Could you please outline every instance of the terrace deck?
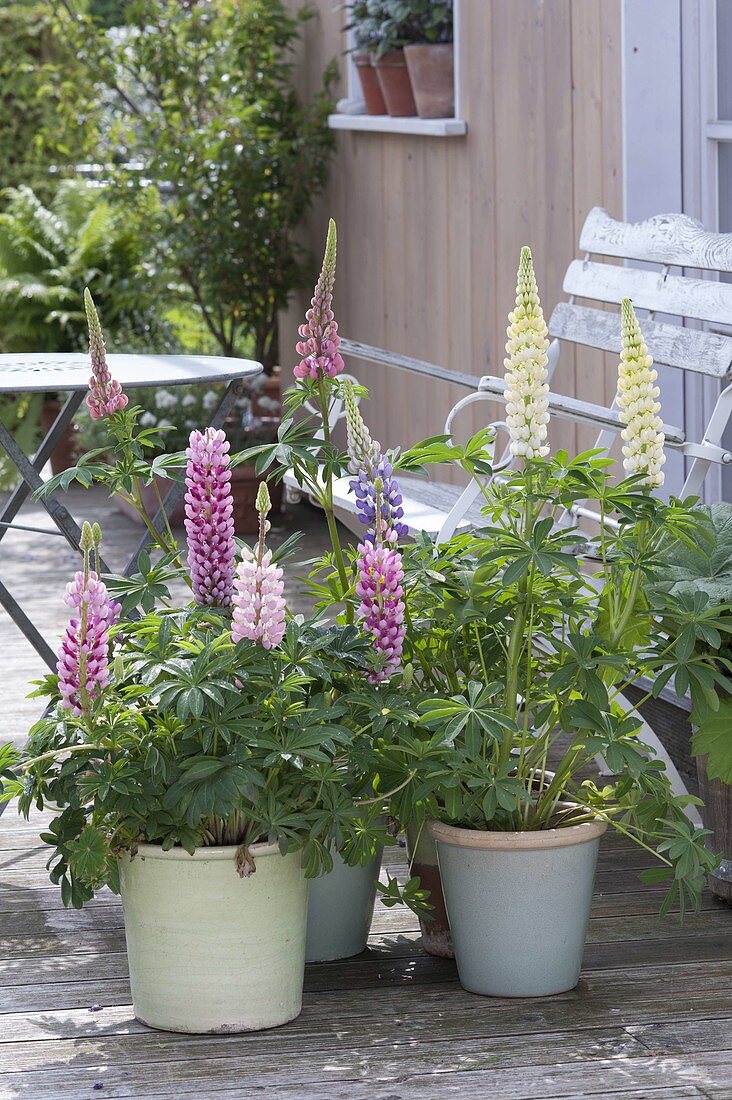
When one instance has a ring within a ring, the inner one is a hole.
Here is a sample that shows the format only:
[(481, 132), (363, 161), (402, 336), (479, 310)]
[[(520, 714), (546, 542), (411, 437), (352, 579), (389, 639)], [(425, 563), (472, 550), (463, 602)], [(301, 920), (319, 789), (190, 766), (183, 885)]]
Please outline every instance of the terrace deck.
[[(64, 911), (57, 889), (48, 883), (36, 831), (11, 811), (0, 822), (0, 1097), (42, 1100), (125, 1097), (212, 1100), (258, 1096), (297, 1100), (400, 1100), (587, 1097), (730, 1098), (732, 1091), (732, 919), (728, 906), (706, 895), (701, 913), (684, 924), (658, 920), (659, 892), (637, 883), (638, 854), (610, 837), (603, 845), (582, 978), (576, 990), (556, 998), (523, 1000), (485, 999), (462, 991), (452, 962), (424, 956), (415, 918), (408, 912), (377, 907), (367, 952), (353, 960), (307, 967), (303, 1014), (286, 1027), (258, 1034), (198, 1037), (152, 1031), (135, 1020), (130, 1003), (121, 905), (107, 890), (82, 912)], [(395, 848), (389, 858), (404, 870), (402, 849)]]
[[(209, 1100), (263, 1096), (268, 1100), (428, 1100), (449, 1096), (467, 1100), (549, 1100), (561, 1097), (624, 1097), (628, 1099), (732, 1098), (732, 912), (707, 893), (699, 916), (658, 921), (661, 890), (643, 887), (636, 877), (647, 857), (613, 835), (603, 841), (582, 979), (574, 991), (556, 998), (521, 1000), (479, 998), (460, 989), (453, 963), (424, 955), (416, 921), (408, 911), (377, 906), (368, 950), (356, 959), (308, 967), (302, 1016), (284, 1028), (252, 1035), (196, 1037), (153, 1031), (135, 1021), (130, 1003), (121, 906), (107, 890), (81, 912), (65, 911), (44, 870), (46, 853), (38, 838), (43, 816), (23, 822), (10, 807), (0, 820), (0, 1099), (66, 1100), (121, 1097)], [(0, 564), (3, 579), (21, 593), (50, 641), (62, 627), (66, 611), (60, 597), (75, 563), (62, 542), (14, 532), (3, 542)], [(42, 672), (40, 661), (8, 621), (0, 618), (0, 637), (5, 675), (3, 735), (21, 740), (39, 705), (23, 701), (27, 679)], [(109, 557), (122, 560), (137, 531), (96, 494), (79, 499), (76, 516), (92, 515), (103, 523)], [(393, 848), (386, 861), (405, 872), (403, 849)], [(307, 537), (305, 556), (318, 551), (317, 522)], [(23, 516), (38, 518), (34, 505)]]

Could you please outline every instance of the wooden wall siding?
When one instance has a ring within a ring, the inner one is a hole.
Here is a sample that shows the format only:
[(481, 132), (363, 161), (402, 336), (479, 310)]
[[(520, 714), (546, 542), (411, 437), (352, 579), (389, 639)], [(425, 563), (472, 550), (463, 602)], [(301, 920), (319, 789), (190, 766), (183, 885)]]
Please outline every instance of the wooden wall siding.
[[(507, 312), (512, 308), (519, 251), (524, 242), (532, 246), (546, 316), (562, 296), (562, 280), (568, 263), (576, 256), (580, 230), (590, 207), (599, 204), (621, 217), (620, 0), (460, 0), (461, 100), (468, 136), (444, 139), (390, 134), (340, 132), (328, 188), (305, 229), (305, 242), (315, 255), (320, 254), (328, 215), (337, 219), (339, 234), (339, 259), (335, 306), (342, 332), (351, 338), (472, 373), (502, 373)], [(349, 365), (372, 391), (367, 414), (373, 433), (385, 444), (408, 443), (441, 429), (448, 408), (464, 392), (443, 384), (420, 384), (405, 374), (355, 362)], [(583, 351), (579, 358), (567, 347), (558, 368), (555, 385), (569, 394), (602, 403), (614, 393), (615, 361), (601, 352)], [(308, 25), (298, 76), (303, 90), (313, 86), (328, 59), (343, 54), (342, 17), (332, 0), (316, 0), (317, 15)], [(289, 352), (306, 299), (303, 294), (282, 317), (282, 346)], [(561, 445), (590, 442), (585, 429), (576, 441), (563, 426)], [(466, 429), (483, 421), (485, 404), (466, 418)]]

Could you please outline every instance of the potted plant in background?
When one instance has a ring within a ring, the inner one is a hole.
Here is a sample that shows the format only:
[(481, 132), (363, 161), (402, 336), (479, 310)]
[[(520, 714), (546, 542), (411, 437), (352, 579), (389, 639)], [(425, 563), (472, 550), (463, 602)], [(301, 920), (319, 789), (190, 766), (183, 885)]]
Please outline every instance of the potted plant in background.
[(404, 47), (414, 40), (415, 31), (411, 4), (405, 0), (380, 0), (377, 16), (379, 22), (378, 37), (373, 61), (388, 113), (392, 117), (414, 117), (417, 113), (410, 77), (405, 58)]
[[(662, 610), (673, 613), (681, 600), (690, 606), (723, 605), (727, 632), (711, 626), (694, 639), (688, 633), (682, 642), (728, 675), (732, 670), (732, 645), (728, 636), (732, 617), (732, 505), (720, 502), (709, 506), (699, 506), (694, 510), (701, 520), (698, 539), (692, 544), (678, 540), (669, 542), (662, 550), (659, 579), (654, 586), (655, 598)], [(695, 754), (705, 823), (711, 831), (710, 844), (713, 851), (721, 857), (721, 862), (710, 874), (709, 883), (711, 890), (728, 902), (732, 902), (732, 699), (728, 688), (685, 678), (683, 671), (675, 685), (678, 695), (691, 691), (692, 750)]]
[[(139, 423), (142, 428), (155, 430), (161, 447), (168, 455), (184, 451), (192, 430), (203, 428), (223, 397), (221, 387), (205, 390), (200, 386), (178, 386), (168, 390), (164, 388), (135, 390), (135, 397), (141, 408)], [(247, 393), (238, 398), (224, 428), (232, 448), (237, 451), (274, 440), (280, 421), (281, 405), (279, 399), (266, 393), (267, 376), (261, 375), (247, 385)], [(239, 535), (256, 533), (258, 529), (256, 498), (263, 476), (256, 475), (253, 460), (232, 466), (231, 477), (235, 530)], [(80, 444), (87, 451), (103, 450), (107, 434), (105, 423), (92, 419), (88, 414), (79, 416)], [(155, 516), (166, 489), (166, 479), (160, 474), (150, 484), (141, 483), (136, 487), (148, 518)], [(136, 522), (142, 523), (138, 502), (121, 487), (114, 497), (116, 507)], [(282, 500), (282, 485), (272, 480), (271, 493), (272, 515), (280, 515)], [(182, 500), (173, 511), (170, 520), (172, 526), (184, 526), (185, 508)]]
[(453, 117), (455, 105), (454, 79), (453, 16), (453, 0), (414, 0), (411, 4), (414, 39), (404, 47), (404, 54), (408, 69), (418, 115), (423, 118)]
[(373, 65), (374, 52), (379, 40), (381, 22), (380, 18), (381, 0), (357, 0), (350, 9), (351, 21), (345, 29), (353, 31), (354, 44), (351, 50), (353, 61), (357, 69), (362, 90), (367, 113), (371, 115), (384, 115), (388, 112), (377, 73)]
[[(528, 997), (570, 990), (578, 981), (600, 836), (611, 826), (657, 855), (660, 865), (642, 876), (649, 882), (672, 880), (662, 913), (675, 901), (695, 904), (714, 859), (704, 846), (705, 831), (694, 827), (683, 811), (692, 799), (673, 796), (662, 765), (638, 739), (640, 721), (622, 699), (623, 686), (649, 675), (657, 693), (669, 677), (682, 675), (706, 690), (728, 689), (730, 683), (707, 657), (695, 654), (688, 642), (731, 628), (718, 605), (681, 602), (663, 616), (646, 591), (662, 567), (658, 551), (669, 539), (694, 540), (699, 522), (687, 505), (655, 499), (651, 490), (662, 482), (663, 444), (654, 375), (630, 301), (623, 302), (623, 343), (617, 398), (624, 421), (626, 479), (615, 485), (608, 470), (610, 459), (593, 451), (572, 460), (563, 452), (548, 458), (546, 356), (548, 342), (528, 248), (523, 250), (507, 345), (506, 416), (513, 451), (522, 467), (484, 489), (486, 526), (462, 543), (473, 569), (468, 600), (458, 601), (456, 611), (484, 609), (487, 624), (474, 641), (483, 673), (453, 693), (424, 699), (419, 707), (427, 729), (442, 730), (442, 742), (423, 761), (425, 780), (433, 782), (430, 832), (435, 840), (460, 979), (471, 992)], [(598, 514), (618, 517), (618, 528), (602, 524), (583, 568), (575, 553), (578, 532), (559, 520), (577, 501), (596, 501)], [(599, 754), (619, 777), (600, 786), (582, 771)]]

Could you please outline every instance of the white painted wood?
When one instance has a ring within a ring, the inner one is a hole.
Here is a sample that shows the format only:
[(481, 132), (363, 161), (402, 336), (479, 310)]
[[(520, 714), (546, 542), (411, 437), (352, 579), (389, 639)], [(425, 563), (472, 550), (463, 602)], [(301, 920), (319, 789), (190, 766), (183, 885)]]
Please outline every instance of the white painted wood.
[(679, 316), (732, 325), (732, 284), (680, 277), (589, 261), (575, 260), (570, 265), (565, 276), (563, 287), (566, 293), (585, 298), (619, 304), (624, 297), (630, 297), (635, 307)]
[(467, 122), (461, 118), (424, 119), (417, 117), (394, 117), (386, 115), (346, 114), (333, 113), (328, 116), (328, 125), (331, 129), (370, 132), (418, 135), (436, 137), (453, 137), (462, 136), (467, 133)]
[[(619, 433), (624, 427), (618, 412), (607, 407), (584, 401), (550, 391), (547, 396), (551, 415), (612, 430)], [(505, 382), (503, 378), (485, 376), (481, 381), (481, 391), (486, 394), (491, 394), (497, 398), (503, 399)], [(663, 428), (667, 443), (671, 445), (682, 445), (685, 440), (683, 429), (664, 423)]]
[[(218, 356), (127, 354), (111, 354), (107, 356), (108, 369), (124, 388), (175, 385), (190, 383), (211, 384), (231, 381), (236, 378), (249, 378), (262, 373), (262, 365), (254, 361)], [(0, 355), (0, 392), (79, 391), (88, 387), (91, 370), (88, 355), (79, 353), (24, 353)]]
[(476, 390), (480, 383), (480, 376), (457, 372), (426, 361), (343, 338), (340, 349), (342, 354), (353, 358), (415, 373), (423, 377), (427, 377)]
[[(732, 374), (732, 337), (717, 333), (665, 324), (643, 319), (642, 330), (650, 353), (656, 363), (718, 378), (726, 378)], [(620, 320), (618, 314), (570, 303), (561, 302), (555, 308), (548, 323), (549, 335), (571, 342), (619, 354), (621, 347)]]
[(590, 212), (582, 229), (579, 246), (581, 252), (638, 260), (665, 265), (728, 272), (732, 272), (732, 235), (709, 232), (699, 221), (682, 214), (662, 214), (634, 223), (618, 221), (602, 208), (596, 206)]

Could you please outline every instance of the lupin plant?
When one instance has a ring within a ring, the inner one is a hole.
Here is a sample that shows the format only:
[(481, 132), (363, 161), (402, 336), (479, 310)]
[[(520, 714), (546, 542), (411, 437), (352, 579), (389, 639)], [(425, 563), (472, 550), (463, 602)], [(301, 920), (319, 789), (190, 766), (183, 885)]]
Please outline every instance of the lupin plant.
[[(549, 410), (546, 365), (547, 338), (530, 252), (521, 252), (515, 308), (509, 316), (506, 368), (507, 425), (515, 466), (500, 479), (483, 481), (485, 524), (474, 534), (461, 536), (433, 556), (432, 568), (441, 580), (424, 582), (416, 605), (426, 606), (447, 646), (463, 647), (469, 675), (459, 686), (440, 690), (440, 659), (423, 662), (424, 639), (408, 630), (404, 653), (425, 685), (433, 684), (433, 694), (419, 705), (425, 729), (442, 734), (442, 745), (431, 742), (411, 764), (415, 787), (425, 793), (419, 812), (466, 828), (507, 831), (557, 828), (593, 819), (604, 821), (656, 856), (659, 865), (641, 875), (649, 882), (671, 882), (661, 911), (676, 903), (695, 906), (713, 858), (705, 847), (705, 831), (693, 825), (685, 811), (698, 799), (674, 796), (663, 766), (642, 739), (641, 719), (623, 692), (643, 676), (653, 685), (644, 698), (656, 697), (670, 679), (682, 693), (690, 683), (710, 698), (732, 687), (711, 654), (695, 650), (695, 640), (721, 639), (730, 630), (728, 613), (704, 599), (680, 601), (673, 610), (653, 600), (653, 585), (663, 568), (662, 548), (703, 538), (703, 524), (686, 502), (659, 500), (652, 491), (662, 483), (663, 441), (654, 371), (630, 302), (623, 302), (619, 389), (627, 478), (615, 482), (607, 454), (591, 450), (572, 459), (562, 450), (551, 456), (548, 442)], [(580, 533), (573, 524), (573, 506), (583, 502), (601, 517), (593, 532)], [(586, 773), (596, 757), (603, 757), (617, 777), (599, 783)]]
[[(110, 447), (83, 457), (76, 468), (47, 486), (102, 482), (135, 505), (148, 526), (152, 545), (140, 555), (140, 572), (130, 578), (98, 575), (100, 528), (84, 523), (81, 539), (84, 566), (67, 589), (66, 601), (74, 613), (60, 646), (57, 676), (46, 677), (37, 693), (51, 697), (48, 712), (32, 729), (24, 758), (9, 746), (0, 752), (3, 799), (18, 794), (21, 813), (50, 802), (58, 809), (45, 839), (55, 847), (51, 878), (60, 884), (64, 903), (80, 906), (104, 883), (118, 889), (118, 856), (144, 842), (186, 848), (231, 844), (236, 870), (244, 876), (257, 869), (249, 848), (259, 840), (276, 840), (283, 850), (300, 849), (309, 875), (330, 868), (334, 846), (348, 862), (368, 862), (378, 845), (388, 842), (372, 748), (375, 723), (385, 740), (394, 723), (374, 682), (398, 668), (401, 643), (398, 555), (383, 524), (377, 522), (369, 552), (386, 551), (383, 586), (377, 577), (373, 601), (363, 592), (364, 628), (294, 618), (285, 606), (283, 570), (266, 542), (271, 504), (266, 483), (261, 484), (257, 500), (260, 536), (254, 549), (235, 540), (230, 486), (232, 457), (223, 430), (192, 431), (186, 453), (156, 464), (154, 471), (163, 474), (182, 467), (185, 484), (186, 561), (168, 524), (159, 532), (145, 515), (138, 486), (153, 480), (153, 465), (144, 456), (160, 442), (155, 433), (139, 428), (138, 413), (107, 369), (104, 339), (91, 297), (86, 293), (92, 373), (88, 406), (109, 431)], [(332, 380), (342, 367), (331, 306), (335, 253), (333, 234), (308, 321), (307, 353), (314, 356), (309, 381)], [(384, 889), (390, 904), (403, 899), (417, 908), (424, 903), (418, 880), (401, 887), (392, 879)], [(192, 601), (182, 608), (171, 595), (169, 583), (182, 580), (191, 588)], [(386, 465), (376, 494), (385, 491), (398, 511)]]

